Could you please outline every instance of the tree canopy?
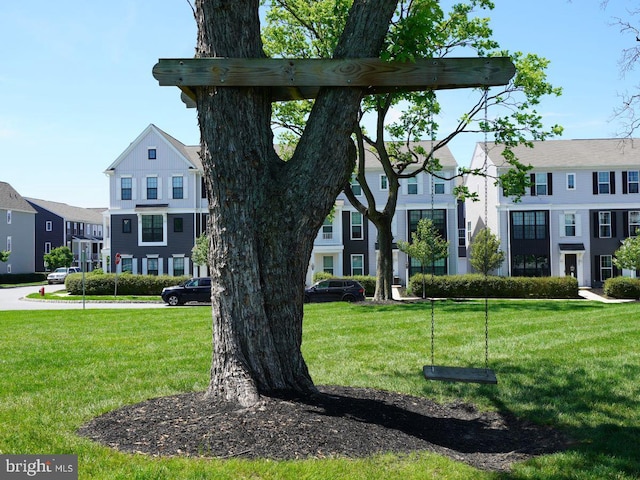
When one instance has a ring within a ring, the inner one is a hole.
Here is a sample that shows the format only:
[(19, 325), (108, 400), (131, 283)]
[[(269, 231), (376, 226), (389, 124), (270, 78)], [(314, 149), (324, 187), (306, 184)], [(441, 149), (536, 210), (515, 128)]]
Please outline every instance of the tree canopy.
[(72, 265), (74, 258), (72, 251), (66, 246), (62, 246), (52, 249), (49, 253), (44, 255), (44, 263), (50, 270), (54, 270), (60, 267), (69, 267)]

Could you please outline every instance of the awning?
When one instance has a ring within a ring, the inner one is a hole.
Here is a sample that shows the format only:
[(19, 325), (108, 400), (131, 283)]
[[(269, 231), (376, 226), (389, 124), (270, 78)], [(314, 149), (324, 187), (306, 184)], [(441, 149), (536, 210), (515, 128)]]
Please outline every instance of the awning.
[(559, 248), (561, 252), (584, 252), (585, 248), (583, 243), (559, 243)]

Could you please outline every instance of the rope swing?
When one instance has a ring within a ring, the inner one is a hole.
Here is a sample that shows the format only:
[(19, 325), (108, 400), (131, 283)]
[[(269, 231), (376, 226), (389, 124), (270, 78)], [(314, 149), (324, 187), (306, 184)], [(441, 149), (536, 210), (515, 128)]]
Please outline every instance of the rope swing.
[[(434, 298), (431, 296), (431, 364), (423, 366), (423, 374), (427, 380), (489, 384), (497, 384), (497, 379), (494, 371), (489, 368), (489, 316), (487, 266), (487, 243), (485, 243), (484, 296), (485, 329), (484, 368), (441, 366), (435, 366), (435, 317)], [(483, 166), (484, 182), (484, 225), (487, 229), (488, 221), (488, 207), (487, 203), (488, 185), (488, 87), (485, 87), (483, 96), (484, 110), (484, 162)], [(433, 175), (431, 175), (431, 214), (433, 220), (434, 208), (434, 189)], [(432, 127), (432, 146), (431, 150), (433, 155), (434, 132)], [(432, 260), (432, 283), (433, 285), (434, 266)], [(488, 235), (485, 235), (485, 242), (488, 242)]]

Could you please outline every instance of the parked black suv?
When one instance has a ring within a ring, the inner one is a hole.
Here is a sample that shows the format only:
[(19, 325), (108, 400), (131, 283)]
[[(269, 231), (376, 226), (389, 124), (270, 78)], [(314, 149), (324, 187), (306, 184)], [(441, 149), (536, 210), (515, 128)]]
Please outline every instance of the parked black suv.
[(343, 301), (352, 302), (365, 300), (364, 289), (362, 285), (358, 282), (353, 280), (339, 279), (330, 279), (320, 281), (305, 290), (304, 299), (305, 303), (314, 302), (322, 302)]
[(211, 300), (211, 279), (207, 277), (200, 277), (198, 278), (192, 278), (178, 285), (164, 288), (161, 293), (162, 300), (166, 303), (171, 306), (181, 305), (187, 302), (195, 301), (196, 302), (205, 302), (209, 303)]

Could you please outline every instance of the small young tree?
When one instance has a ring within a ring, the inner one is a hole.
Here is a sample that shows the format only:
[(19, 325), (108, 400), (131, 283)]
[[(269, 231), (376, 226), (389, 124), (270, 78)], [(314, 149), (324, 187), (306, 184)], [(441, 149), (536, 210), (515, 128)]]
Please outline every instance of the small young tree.
[(0, 262), (7, 262), (10, 255), (10, 252), (8, 251), (0, 251)]
[(470, 245), (470, 264), (474, 270), (486, 275), (490, 272), (499, 268), (505, 260), (505, 254), (500, 248), (500, 243), (497, 237), (487, 228), (483, 228), (474, 237)]
[(47, 266), (50, 270), (54, 270), (60, 267), (70, 267), (73, 262), (73, 253), (67, 246), (63, 246), (52, 249), (49, 254), (44, 254), (44, 261)]
[(420, 262), (422, 275), (422, 298), (426, 298), (425, 287), (425, 275), (424, 267), (430, 264), (433, 272), (437, 261), (448, 257), (449, 242), (443, 239), (431, 219), (426, 219), (422, 218), (418, 223), (416, 232), (412, 233), (412, 243), (400, 240), (397, 243), (399, 250), (405, 253), (410, 257)]
[(209, 268), (209, 240), (207, 235), (204, 233), (196, 238), (195, 244), (191, 252), (191, 258), (194, 265), (207, 265)]
[(621, 269), (625, 269), (636, 270), (640, 269), (640, 232), (637, 236), (626, 238), (620, 248), (615, 251), (613, 261), (615, 266)]

